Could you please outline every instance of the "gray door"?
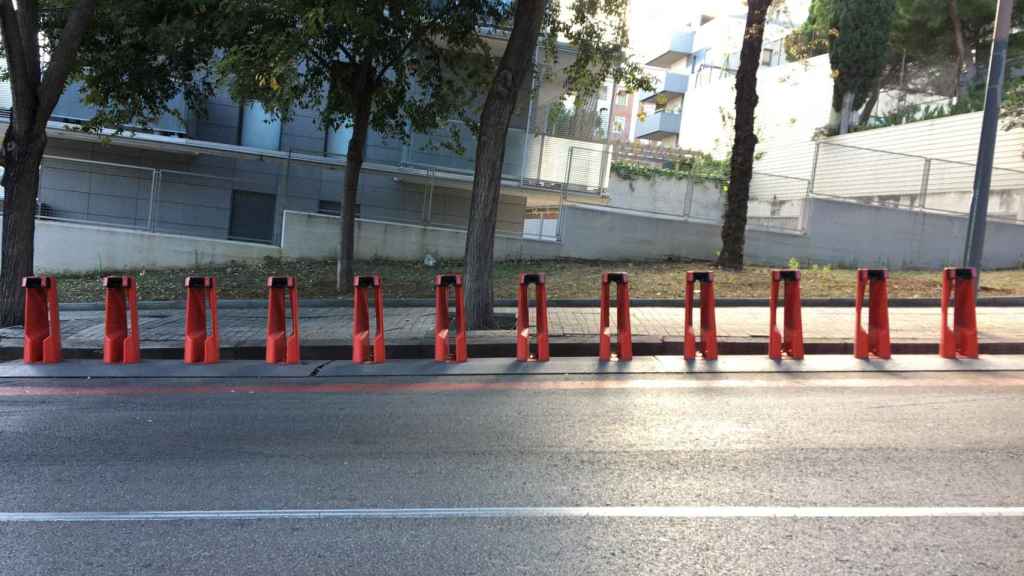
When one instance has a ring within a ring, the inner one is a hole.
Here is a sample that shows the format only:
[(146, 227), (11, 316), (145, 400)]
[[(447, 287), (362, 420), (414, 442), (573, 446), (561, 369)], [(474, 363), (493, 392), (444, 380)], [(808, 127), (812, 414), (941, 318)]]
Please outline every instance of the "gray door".
[(272, 243), (274, 234), (275, 200), (275, 195), (241, 190), (233, 190), (231, 215), (229, 231), (229, 239), (252, 242)]

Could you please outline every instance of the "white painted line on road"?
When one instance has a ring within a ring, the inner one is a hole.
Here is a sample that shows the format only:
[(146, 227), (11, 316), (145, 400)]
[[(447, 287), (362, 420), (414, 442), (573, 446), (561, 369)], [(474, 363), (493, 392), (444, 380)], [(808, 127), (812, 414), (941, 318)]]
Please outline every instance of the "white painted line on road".
[(1024, 507), (833, 507), (727, 506), (694, 507), (686, 506), (612, 506), (608, 507), (506, 507), (335, 509), (169, 511), (81, 512), (0, 512), (0, 523), (31, 522), (57, 523), (78, 522), (189, 521), (259, 520), (270, 519), (450, 519), (473, 518), (657, 518), (712, 519), (800, 518), (823, 519), (870, 518), (945, 518), (1024, 517)]

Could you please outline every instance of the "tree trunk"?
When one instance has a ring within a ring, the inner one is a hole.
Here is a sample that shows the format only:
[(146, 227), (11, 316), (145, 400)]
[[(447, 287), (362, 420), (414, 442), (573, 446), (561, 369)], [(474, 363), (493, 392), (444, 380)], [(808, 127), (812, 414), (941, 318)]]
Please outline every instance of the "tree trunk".
[(839, 134), (846, 134), (849, 130), (853, 113), (853, 103), (855, 96), (852, 92), (848, 92), (843, 96), (842, 107), (840, 114), (840, 121)]
[(9, 326), (21, 324), (23, 320), (24, 295), (20, 284), (23, 277), (34, 275), (34, 248), (35, 208), (37, 203), (40, 165), (46, 142), (45, 132), (25, 135), (15, 135), (12, 124), (8, 129), (4, 139), (4, 175), (2, 183), (4, 189), (3, 220), (0, 277), (0, 326)]
[(757, 73), (759, 66), (766, 15), (773, 0), (749, 0), (748, 11), (736, 83), (735, 116), (735, 136), (731, 159), (730, 180), (722, 229), (722, 248), (718, 261), (719, 266), (726, 269), (741, 270), (743, 266), (746, 223), (755, 149), (758, 140), (755, 131), (755, 110), (758, 102), (757, 87)]
[(465, 254), (465, 299), (468, 328), (473, 329), (485, 329), (494, 327), (492, 278), (494, 245), (506, 135), (521, 87), (532, 72), (534, 57), (546, 4), (545, 0), (519, 0), (516, 7), (512, 32), (482, 109), (475, 161), (474, 183), (469, 216)]
[(347, 152), (343, 187), (340, 199), (340, 230), (337, 267), (337, 290), (341, 293), (351, 292), (352, 288), (355, 236), (355, 218), (359, 179), (364, 158), (372, 106), (372, 93), (367, 89), (373, 72), (367, 67), (361, 67), (354, 92), (358, 99), (353, 120), (353, 131)]
[(948, 0), (948, 6), (949, 16), (952, 24), (957, 56), (957, 67), (958, 81), (956, 94), (958, 98), (965, 98), (976, 80), (977, 74), (977, 67), (973, 56), (967, 48), (963, 33), (962, 24), (958, 11), (957, 0)]
[(880, 97), (881, 87), (877, 86), (873, 91), (865, 104), (858, 117), (857, 125), (861, 127), (868, 125), (875, 107), (876, 107)]

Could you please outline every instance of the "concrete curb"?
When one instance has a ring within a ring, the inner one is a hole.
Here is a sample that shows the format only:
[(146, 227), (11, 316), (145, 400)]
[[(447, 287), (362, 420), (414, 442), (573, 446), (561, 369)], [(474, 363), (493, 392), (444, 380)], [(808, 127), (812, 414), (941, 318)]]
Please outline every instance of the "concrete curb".
[[(934, 386), (957, 386), (970, 380), (956, 377), (955, 373), (1010, 372), (1024, 373), (1024, 356), (982, 356), (977, 359), (944, 359), (934, 355), (901, 355), (888, 360), (859, 360), (847, 355), (813, 355), (799, 361), (789, 359), (774, 361), (762, 355), (722, 357), (716, 361), (687, 361), (678, 356), (636, 356), (629, 362), (602, 362), (595, 358), (576, 358), (554, 357), (548, 362), (519, 362), (512, 358), (478, 358), (462, 363), (436, 363), (432, 359), (390, 360), (382, 364), (355, 364), (349, 361), (304, 361), (298, 364), (268, 364), (261, 360), (228, 360), (213, 364), (185, 364), (179, 359), (144, 359), (135, 365), (105, 364), (98, 360), (69, 360), (56, 364), (0, 363), (0, 396), (87, 395), (195, 393), (182, 379), (203, 379), (202, 387), (208, 392), (221, 385), (220, 392), (253, 394), (262, 390), (278, 392), (402, 392), (405, 384), (389, 378), (414, 378), (413, 387), (427, 379), (474, 376), (501, 379), (486, 383), (500, 390), (504, 383), (511, 389), (529, 389), (530, 383), (524, 377), (562, 378), (575, 376), (594, 377), (613, 383), (608, 377), (650, 374), (676, 376), (662, 382), (673, 387), (707, 388), (716, 384), (715, 380), (688, 378), (687, 375), (853, 373), (946, 373), (947, 377), (932, 377)], [(480, 390), (479, 382), (447, 380), (443, 391), (458, 391), (464, 383), (471, 390)], [(756, 378), (738, 377), (726, 386), (745, 385), (762, 386)], [(804, 379), (801, 384), (831, 386), (836, 383), (827, 379)], [(293, 389), (287, 389), (289, 379), (308, 380)], [(29, 384), (25, 379), (39, 379), (42, 385)], [(112, 379), (124, 382), (111, 388)], [(238, 382), (242, 378), (255, 380), (244, 383)], [(152, 378), (160, 383), (146, 384)]]
[[(302, 360), (351, 360), (351, 343), (339, 340), (315, 340), (305, 342), (301, 350)], [(682, 356), (682, 337), (635, 336), (632, 347), (636, 356)], [(516, 354), (516, 343), (512, 338), (479, 337), (469, 342), (469, 357), (474, 358), (514, 358)], [(598, 357), (598, 344), (595, 338), (553, 338), (550, 344), (552, 357)], [(434, 351), (432, 338), (387, 343), (386, 354), (388, 359), (417, 359), (432, 358)], [(223, 359), (260, 360), (265, 358), (265, 342), (248, 341), (222, 344), (221, 355)], [(767, 355), (767, 340), (727, 340), (719, 340), (719, 352), (721, 356), (742, 355)], [(809, 355), (852, 355), (853, 343), (845, 340), (819, 340), (805, 342), (805, 352)], [(892, 349), (893, 355), (938, 355), (938, 342), (913, 342), (893, 342)], [(990, 355), (1024, 355), (1024, 342), (981, 342), (980, 353)], [(143, 345), (142, 354), (143, 359), (179, 359), (183, 357), (182, 345), (150, 346)], [(78, 346), (71, 344), (62, 348), (65, 359), (102, 359), (102, 346)], [(22, 358), (22, 348), (18, 346), (0, 346), (0, 361), (16, 360)]]
[[(941, 302), (938, 298), (895, 298), (889, 300), (889, 308), (925, 308), (938, 307)], [(803, 298), (802, 307), (852, 308), (856, 305), (852, 298)], [(977, 298), (977, 307), (1024, 307), (1024, 297), (1023, 296)], [(217, 301), (220, 309), (266, 309), (266, 299), (225, 299)], [(631, 307), (658, 308), (682, 308), (685, 304), (683, 299), (631, 299)], [(305, 308), (351, 308), (351, 299), (301, 299), (301, 306)], [(548, 301), (548, 307), (579, 308), (595, 308), (600, 305), (597, 299), (555, 299)], [(768, 299), (716, 299), (716, 307), (722, 308), (741, 307), (767, 307)], [(388, 300), (385, 295), (386, 306), (400, 308), (416, 307), (431, 308), (435, 305), (433, 299), (408, 298)], [(139, 301), (139, 310), (184, 309), (185, 304), (183, 300)], [(60, 303), (61, 310), (74, 311), (103, 311), (104, 302)], [(516, 307), (516, 301), (511, 299), (500, 299), (494, 304), (499, 307)], [(700, 305), (698, 297), (694, 305)]]

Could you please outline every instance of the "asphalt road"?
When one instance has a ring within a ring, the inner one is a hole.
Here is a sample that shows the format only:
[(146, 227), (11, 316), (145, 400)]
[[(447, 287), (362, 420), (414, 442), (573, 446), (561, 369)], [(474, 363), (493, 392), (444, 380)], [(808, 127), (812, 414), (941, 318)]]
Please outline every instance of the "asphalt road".
[[(670, 377), (607, 376), (592, 382), (546, 376), (519, 379), (516, 390), (498, 378), (394, 380), (401, 387), (321, 392), (322, 381), (145, 382), (151, 394), (124, 394), (144, 383), (89, 381), (0, 381), (0, 388), (37, 387), (25, 397), (0, 394), (0, 574), (791, 574), (1024, 574), (1024, 515), (950, 517), (950, 507), (1024, 507), (1024, 373), (912, 375), (812, 375), (688, 377), (687, 386)], [(127, 512), (199, 511), (194, 519), (128, 519)], [(280, 510), (333, 510), (327, 518), (295, 518)], [(876, 517), (854, 517), (861, 507), (888, 507)], [(13, 513), (66, 513), (38, 522)], [(110, 519), (82, 522), (78, 513), (110, 513)], [(229, 519), (215, 511), (254, 511), (252, 517)], [(98, 391), (92, 396), (73, 396), (73, 389)], [(592, 507), (597, 516), (582, 516), (579, 507)]]

